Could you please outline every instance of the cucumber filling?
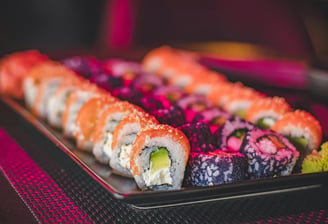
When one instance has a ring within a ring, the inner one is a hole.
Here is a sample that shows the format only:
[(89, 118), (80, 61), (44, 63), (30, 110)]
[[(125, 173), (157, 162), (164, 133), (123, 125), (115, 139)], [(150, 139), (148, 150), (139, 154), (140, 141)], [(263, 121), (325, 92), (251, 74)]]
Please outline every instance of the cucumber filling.
[(274, 124), (275, 123), (275, 119), (271, 117), (266, 117), (259, 119), (257, 122), (257, 126), (258, 126), (263, 129), (267, 129), (271, 128)]
[(144, 174), (144, 179), (147, 186), (160, 185), (165, 185), (163, 184), (172, 185), (172, 178), (170, 174), (171, 161), (170, 159), (168, 150), (164, 147), (160, 147), (153, 151), (150, 155), (150, 159), (149, 170), (147, 170)]

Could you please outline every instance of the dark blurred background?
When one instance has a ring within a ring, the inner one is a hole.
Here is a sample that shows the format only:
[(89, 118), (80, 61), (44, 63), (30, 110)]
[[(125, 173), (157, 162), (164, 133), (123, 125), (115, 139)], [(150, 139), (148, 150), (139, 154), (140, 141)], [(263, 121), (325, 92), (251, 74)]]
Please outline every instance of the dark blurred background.
[(248, 43), (266, 47), (282, 54), (298, 57), (328, 57), (328, 1), (320, 0), (246, 0), (211, 0), (193, 1), (181, 0), (177, 1), (127, 0), (31, 0), (27, 1), (11, 0), (2, 0), (0, 10), (0, 55), (14, 51), (35, 48), (45, 52), (72, 51), (82, 49), (89, 49), (107, 51), (140, 48), (150, 48), (165, 44), (178, 45), (182, 43), (186, 45), (196, 43), (206, 44), (216, 42), (235, 42)]

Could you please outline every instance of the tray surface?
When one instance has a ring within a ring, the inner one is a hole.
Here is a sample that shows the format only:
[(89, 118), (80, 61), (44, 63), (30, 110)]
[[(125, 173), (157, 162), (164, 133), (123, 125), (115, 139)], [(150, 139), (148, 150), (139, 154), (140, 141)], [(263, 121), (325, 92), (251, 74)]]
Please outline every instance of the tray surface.
[(204, 187), (190, 187), (172, 191), (142, 191), (138, 189), (133, 179), (127, 178), (114, 174), (109, 167), (97, 163), (92, 154), (76, 149), (74, 141), (64, 138), (59, 130), (53, 129), (45, 122), (38, 119), (25, 108), (23, 103), (11, 99), (5, 96), (1, 96), (1, 108), (5, 107), (9, 110), (2, 110), (4, 116), (10, 116), (14, 118), (18, 124), (24, 123), (28, 126), (35, 132), (39, 132), (44, 137), (51, 140), (50, 144), (54, 144), (57, 149), (63, 152), (67, 155), (85, 171), (89, 174), (100, 184), (105, 188), (116, 198), (124, 201), (138, 208), (153, 208), (164, 207), (207, 202), (242, 198), (302, 191), (325, 188), (325, 180), (328, 176), (328, 172), (303, 175), (299, 174), (295, 174), (283, 177), (265, 178), (254, 180), (248, 180), (232, 184), (225, 184), (216, 186)]

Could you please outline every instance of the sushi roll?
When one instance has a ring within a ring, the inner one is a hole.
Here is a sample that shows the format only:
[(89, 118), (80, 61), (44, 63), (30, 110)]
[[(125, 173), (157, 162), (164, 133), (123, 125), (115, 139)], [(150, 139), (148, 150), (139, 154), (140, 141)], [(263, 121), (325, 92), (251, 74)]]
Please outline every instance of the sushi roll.
[(295, 146), (300, 153), (300, 159), (299, 164), (303, 160), (305, 156), (311, 153), (311, 152), (319, 147), (322, 139), (322, 128), (318, 120), (308, 112), (301, 110), (295, 110), (284, 115), (279, 119), (276, 122), (272, 127), (272, 131), (273, 130), (281, 134), (289, 139), (291, 143)]
[(120, 88), (116, 88), (115, 90), (111, 92), (113, 96), (114, 96), (124, 101), (127, 101), (131, 103), (136, 105), (141, 106), (142, 104), (141, 100), (144, 95), (143, 93), (139, 91), (127, 86), (124, 86)]
[[(156, 48), (147, 53), (143, 58), (142, 62), (142, 66), (144, 70), (152, 73), (159, 74), (160, 72), (158, 71), (163, 70), (164, 70), (165, 66), (166, 68), (168, 67), (168, 63), (167, 62), (173, 58), (175, 54), (174, 53), (173, 49), (168, 46), (161, 46), (163, 47)], [(165, 74), (160, 74), (163, 75)]]
[(97, 74), (102, 70), (100, 61), (96, 58), (92, 56), (74, 56), (72, 57), (66, 58), (62, 60), (61, 61), (63, 65), (64, 65), (75, 72), (79, 75), (87, 79), (90, 79), (93, 75)]
[(110, 162), (110, 166), (112, 167), (114, 172), (127, 177), (132, 177), (130, 170), (130, 157), (132, 146), (137, 136), (141, 130), (147, 127), (152, 124), (156, 124), (159, 122), (155, 118), (147, 113), (139, 112), (133, 114), (133, 116), (128, 116), (122, 119), (119, 123), (115, 128), (113, 132), (112, 150)]
[(258, 128), (254, 128), (247, 133), (242, 144), (241, 149), (241, 153), (247, 157), (248, 161), (248, 175), (251, 179), (263, 177), (283, 176), (291, 174), (298, 158), (299, 157), (299, 153), (296, 149), (288, 140), (288, 139), (277, 133), (270, 130), (263, 130)]
[(36, 92), (36, 94), (34, 102), (32, 106), (32, 112), (38, 116), (39, 117), (44, 119), (48, 116), (47, 111), (47, 109), (50, 97), (54, 94), (56, 90), (59, 86), (62, 83), (66, 80), (71, 79), (77, 79), (77, 77), (73, 71), (69, 70), (63, 66), (53, 67), (54, 70), (53, 73), (57, 73), (42, 78)]
[(206, 74), (207, 70), (204, 66), (202, 66), (199, 64), (185, 61), (180, 64), (175, 65), (175, 74), (169, 77), (168, 81), (169, 85), (172, 85), (182, 89), (185, 90), (185, 88), (196, 80), (200, 80), (200, 77), (204, 78), (204, 74)]
[(150, 189), (153, 190), (161, 190), (180, 189), (183, 181), (185, 169), (188, 159), (190, 148), (187, 137), (179, 130), (168, 125), (151, 125), (141, 131), (137, 136), (132, 148), (131, 154), (130, 165), (131, 172), (138, 186), (142, 190)]
[(216, 85), (223, 85), (219, 83), (225, 82), (227, 81), (225, 77), (219, 73), (207, 70), (205, 70), (204, 73), (194, 77), (191, 82), (185, 88), (185, 92), (189, 94), (197, 94), (206, 96), (207, 95), (214, 89)]
[(197, 113), (193, 120), (193, 122), (202, 122), (207, 124), (210, 128), (212, 133), (215, 133), (227, 120), (232, 118), (232, 115), (229, 113), (222, 110), (218, 108), (214, 107), (215, 108), (208, 109)]
[(164, 82), (162, 78), (149, 74), (143, 74), (145, 75), (141, 75), (135, 78), (132, 83), (132, 88), (133, 88), (145, 94), (153, 92), (154, 90), (164, 85)]
[(187, 123), (182, 125), (177, 128), (182, 131), (188, 139), (190, 144), (190, 148), (191, 152), (204, 152), (215, 151), (216, 147), (216, 145), (214, 137), (211, 132), (209, 127), (207, 124), (200, 122), (196, 122), (198, 123)]
[(270, 129), (278, 119), (279, 119), (285, 114), (289, 112), (292, 110), (290, 106), (283, 97), (266, 97), (262, 99), (260, 99), (251, 104), (246, 113), (245, 119), (250, 122), (253, 123), (261, 128), (268, 129)]
[(41, 84), (42, 84), (42, 80), (46, 77), (48, 78), (54, 76), (58, 76), (58, 69), (63, 71), (63, 65), (53, 61), (48, 61), (46, 62), (41, 64), (34, 67), (30, 71), (27, 75), (23, 82), (23, 87), (25, 103), (28, 108), (33, 108), (34, 102), (35, 104), (35, 99), (37, 95), (37, 91)]
[(80, 109), (83, 105), (85, 103), (89, 100), (95, 97), (104, 96), (108, 96), (111, 94), (106, 91), (92, 84), (88, 83), (84, 83), (84, 84), (80, 86), (69, 94), (68, 98), (66, 102), (65, 109), (62, 116), (63, 129), (63, 133), (65, 137), (69, 138), (73, 138), (74, 137), (75, 127), (75, 121), (78, 113)]
[(206, 153), (202, 152), (195, 153), (191, 153), (188, 163), (187, 167), (187, 171), (188, 175), (186, 175), (185, 179), (186, 185), (197, 186), (210, 186), (228, 183), (232, 183), (240, 181), (246, 179), (247, 167), (247, 160), (245, 156), (238, 152), (226, 152), (219, 150), (214, 151)]
[(87, 82), (85, 79), (81, 78), (76, 78), (72, 79), (65, 79), (58, 87), (54, 93), (49, 99), (46, 110), (47, 110), (47, 119), (50, 125), (56, 128), (62, 129), (61, 128), (63, 127), (62, 118), (66, 105), (66, 103), (71, 93), (81, 85), (82, 85)]
[(124, 118), (130, 116), (134, 116), (134, 113), (139, 112), (145, 112), (141, 108), (130, 103), (126, 101), (118, 101), (109, 107), (105, 109), (99, 118), (98, 123), (97, 123), (93, 137), (93, 144), (94, 146), (92, 152), (96, 159), (101, 163), (105, 164), (109, 164), (109, 163), (113, 149), (112, 148), (113, 137), (113, 133), (116, 127), (120, 122)]
[(35, 67), (50, 60), (49, 57), (43, 54), (36, 50), (28, 50), (26, 51), (18, 52), (7, 55), (1, 59), (0, 64), (0, 94), (7, 94), (15, 98), (20, 99), (24, 99), (23, 88), (23, 81), (31, 70)]
[(242, 143), (245, 136), (248, 131), (253, 129), (254, 125), (253, 124), (242, 119), (238, 117), (232, 117), (232, 118), (226, 121), (215, 134), (215, 136), (217, 140), (217, 144), (218, 148), (224, 151), (239, 151)]
[(148, 112), (152, 115), (155, 116), (158, 121), (162, 124), (168, 124), (173, 126), (176, 127), (180, 126), (186, 123), (186, 121), (185, 116), (183, 111), (180, 107), (175, 105), (171, 105), (171, 106), (167, 108), (158, 109)]
[(243, 84), (239, 82), (235, 83), (225, 82), (219, 82), (221, 83), (216, 83), (216, 84), (211, 91), (206, 96), (206, 97), (210, 103), (211, 102), (214, 106), (221, 108), (226, 104), (228, 96), (233, 94), (234, 92), (238, 91), (243, 88)]
[(114, 91), (116, 89), (124, 86), (124, 80), (120, 77), (116, 77), (111, 74), (110, 73), (101, 71), (91, 76), (90, 81), (91, 83), (95, 83), (98, 86), (110, 92)]
[(260, 93), (249, 87), (243, 87), (238, 90), (227, 96), (225, 104), (223, 105), (223, 109), (228, 112), (242, 118), (245, 118), (246, 112), (247, 114), (248, 109), (252, 104), (253, 103), (259, 100), (264, 97), (264, 95)]
[(171, 102), (167, 100), (164, 96), (155, 95), (151, 93), (144, 95), (141, 99), (141, 106), (144, 110), (148, 112), (160, 109), (168, 108), (173, 105), (172, 104)]
[(101, 114), (105, 109), (113, 104), (113, 103), (118, 101), (117, 99), (109, 95), (103, 96), (93, 98), (87, 101), (80, 109), (75, 120), (75, 127), (74, 136), (76, 140), (77, 147), (82, 150), (91, 152), (93, 148), (92, 137), (95, 130), (96, 125)]
[(200, 112), (204, 111), (213, 107), (211, 103), (207, 100), (205, 96), (199, 95), (191, 95), (184, 97), (177, 101), (177, 105), (181, 108), (183, 109), (187, 122), (192, 122), (195, 116)]
[(156, 96), (162, 96), (164, 97), (173, 104), (174, 104), (180, 99), (185, 96), (186, 96), (185, 92), (179, 88), (174, 86), (162, 86), (157, 89), (154, 90), (153, 93)]

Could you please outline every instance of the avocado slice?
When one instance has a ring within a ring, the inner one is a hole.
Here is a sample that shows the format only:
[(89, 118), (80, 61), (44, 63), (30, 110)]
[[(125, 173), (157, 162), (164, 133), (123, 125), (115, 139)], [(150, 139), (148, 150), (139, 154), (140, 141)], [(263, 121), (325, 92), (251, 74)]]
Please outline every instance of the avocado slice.
[(157, 150), (152, 152), (150, 156), (150, 174), (152, 174), (161, 169), (170, 167), (170, 160), (168, 150), (164, 147), (159, 147)]
[(266, 122), (266, 118), (262, 118), (258, 120), (257, 123), (258, 127), (262, 128), (263, 129), (268, 129), (272, 127)]
[(235, 115), (241, 118), (245, 118), (246, 114), (246, 110), (245, 109), (241, 109), (237, 111), (236, 110)]
[(288, 137), (288, 141), (289, 139), (291, 143), (297, 148), (306, 149), (306, 147), (308, 144), (308, 142), (306, 138), (304, 137)]

